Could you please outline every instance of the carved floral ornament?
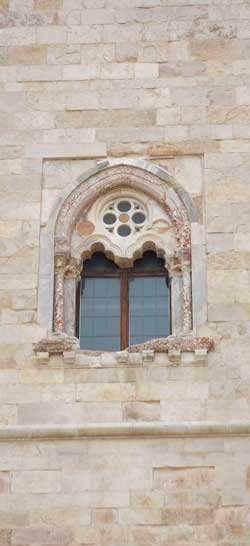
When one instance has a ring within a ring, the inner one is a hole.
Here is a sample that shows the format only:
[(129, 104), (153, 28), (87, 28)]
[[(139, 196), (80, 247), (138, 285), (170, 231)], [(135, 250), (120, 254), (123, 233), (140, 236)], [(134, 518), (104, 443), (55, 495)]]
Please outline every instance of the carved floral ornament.
[(54, 250), (55, 261), (54, 266), (55, 277), (54, 294), (54, 332), (74, 336), (74, 325), (75, 317), (71, 317), (71, 327), (67, 315), (67, 305), (65, 305), (65, 295), (70, 287), (75, 291), (85, 259), (90, 258), (95, 251), (101, 250), (120, 267), (131, 267), (134, 261), (143, 255), (145, 250), (153, 250), (164, 259), (169, 276), (176, 279), (171, 294), (173, 336), (190, 336), (192, 329), (191, 264), (191, 244), (190, 213), (184, 204), (182, 196), (170, 183), (149, 170), (127, 164), (123, 165), (115, 165), (100, 171), (81, 182), (65, 199), (59, 211), (55, 227)]

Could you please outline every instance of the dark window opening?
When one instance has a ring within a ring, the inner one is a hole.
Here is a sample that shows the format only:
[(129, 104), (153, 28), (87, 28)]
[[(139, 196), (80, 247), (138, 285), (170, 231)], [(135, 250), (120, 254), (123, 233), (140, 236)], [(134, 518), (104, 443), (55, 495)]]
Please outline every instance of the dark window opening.
[(157, 257), (154, 252), (146, 251), (142, 258), (135, 261), (133, 268), (121, 269), (101, 252), (95, 253), (90, 260), (85, 261), (78, 292), (77, 317), (77, 334), (80, 340), (80, 348), (85, 350), (118, 351), (124, 349), (129, 345), (140, 343), (154, 338), (167, 337), (170, 333), (170, 290), (168, 274), (165, 268), (163, 259)]

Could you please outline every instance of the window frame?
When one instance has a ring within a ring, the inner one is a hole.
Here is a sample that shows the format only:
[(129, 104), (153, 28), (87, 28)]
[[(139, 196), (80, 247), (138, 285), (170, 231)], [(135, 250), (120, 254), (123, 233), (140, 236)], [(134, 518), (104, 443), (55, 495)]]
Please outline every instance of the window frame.
[(76, 319), (75, 323), (76, 327), (75, 335), (79, 340), (80, 334), (80, 296), (81, 298), (80, 290), (82, 278), (120, 278), (120, 350), (125, 350), (129, 345), (129, 278), (148, 277), (161, 277), (166, 278), (166, 282), (169, 292), (169, 329), (170, 331), (168, 335), (172, 335), (172, 324), (171, 293), (171, 277), (170, 279), (167, 269), (165, 274), (161, 271), (152, 270), (142, 271), (136, 271), (136, 269), (132, 267), (133, 268), (121, 268), (111, 272), (103, 271), (93, 273), (82, 270), (80, 282), (79, 280), (76, 291)]

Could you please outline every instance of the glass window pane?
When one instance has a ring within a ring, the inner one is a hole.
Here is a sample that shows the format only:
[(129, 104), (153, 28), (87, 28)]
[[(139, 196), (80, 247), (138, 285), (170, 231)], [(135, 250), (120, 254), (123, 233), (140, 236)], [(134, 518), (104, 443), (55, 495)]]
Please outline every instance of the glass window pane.
[(129, 286), (129, 315), (130, 345), (143, 342), (154, 338), (167, 337), (170, 333), (169, 300), (169, 291), (166, 277), (137, 277), (130, 279)]
[(146, 251), (143, 255), (143, 257), (139, 259), (134, 262), (134, 267), (135, 271), (139, 271), (148, 272), (148, 273), (158, 271), (166, 274), (165, 264), (164, 259), (160, 258), (156, 256), (155, 252), (151, 251)]
[(84, 278), (81, 282), (80, 317), (80, 349), (116, 351), (120, 349), (120, 280), (117, 278)]

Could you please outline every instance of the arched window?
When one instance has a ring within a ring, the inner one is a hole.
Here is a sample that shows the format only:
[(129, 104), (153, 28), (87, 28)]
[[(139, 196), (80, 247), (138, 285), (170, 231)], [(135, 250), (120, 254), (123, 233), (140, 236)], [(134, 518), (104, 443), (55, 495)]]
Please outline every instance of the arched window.
[(136, 260), (132, 268), (120, 268), (100, 252), (96, 252), (91, 258), (83, 263), (83, 269), (77, 297), (78, 297), (76, 324), (81, 349), (111, 351), (117, 351), (125, 349), (129, 345), (133, 345), (157, 338), (166, 337), (170, 334), (170, 306), (169, 279), (163, 259), (157, 257), (153, 251), (146, 251), (141, 259)]
[[(166, 170), (142, 160), (125, 159), (121, 164), (118, 160), (104, 161), (93, 171), (82, 176), (65, 196), (60, 197), (48, 224), (41, 231), (40, 271), (39, 276), (39, 323), (55, 334), (51, 346), (61, 337), (63, 347), (70, 347), (78, 343), (74, 336), (78, 332), (82, 349), (119, 350), (133, 344), (139, 347), (146, 340), (169, 337), (191, 339), (189, 347), (193, 346), (193, 336), (206, 320), (206, 294), (204, 228), (195, 204), (190, 196)], [(76, 298), (80, 278), (80, 290)]]

